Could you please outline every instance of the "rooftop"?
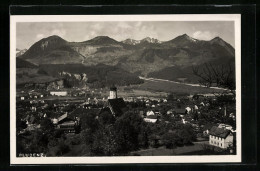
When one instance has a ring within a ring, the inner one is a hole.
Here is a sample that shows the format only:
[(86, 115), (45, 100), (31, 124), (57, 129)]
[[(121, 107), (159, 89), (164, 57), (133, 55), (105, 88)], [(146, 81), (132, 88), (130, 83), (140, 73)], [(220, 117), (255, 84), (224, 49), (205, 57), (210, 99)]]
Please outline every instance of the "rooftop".
[(213, 126), (210, 130), (209, 134), (217, 137), (226, 138), (231, 132), (232, 131), (223, 128), (219, 128), (215, 126)]
[(108, 103), (113, 110), (113, 111), (116, 115), (121, 114), (123, 113), (122, 109), (126, 107), (126, 105), (123, 99), (122, 98), (118, 98), (116, 99), (108, 99)]

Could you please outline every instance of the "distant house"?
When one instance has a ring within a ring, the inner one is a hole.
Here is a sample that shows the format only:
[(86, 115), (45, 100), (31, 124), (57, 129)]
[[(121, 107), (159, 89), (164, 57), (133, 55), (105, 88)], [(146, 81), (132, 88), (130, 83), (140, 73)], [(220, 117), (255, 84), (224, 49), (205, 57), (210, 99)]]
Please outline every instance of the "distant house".
[(157, 121), (157, 116), (154, 115), (150, 115), (145, 118), (144, 119), (145, 122), (156, 123)]
[(146, 112), (147, 117), (148, 116), (155, 115), (155, 113), (151, 110), (150, 110)]
[(27, 125), (30, 125), (35, 123), (35, 117), (32, 115), (27, 115), (24, 120), (25, 120)]
[(18, 100), (26, 100), (24, 99), (28, 98), (28, 94), (27, 94), (23, 92), (24, 93), (17, 93), (17, 95), (16, 95)]
[(167, 111), (167, 115), (169, 115), (173, 114), (173, 110), (171, 109)]
[(201, 102), (200, 104), (201, 106), (205, 106), (204, 102)]
[(32, 106), (31, 109), (33, 112), (36, 112), (37, 108), (34, 106)]
[(215, 124), (209, 123), (205, 125), (204, 125), (202, 129), (203, 130), (203, 134), (204, 136), (208, 136), (211, 128), (214, 126), (218, 126)]
[(57, 119), (57, 127), (56, 127), (57, 129), (65, 132), (66, 133), (73, 133), (77, 132), (75, 130), (75, 128), (78, 124), (79, 123), (75, 120), (67, 116), (69, 115), (66, 113), (64, 114)]
[(139, 115), (142, 117), (144, 117), (144, 111), (140, 110), (142, 111), (139, 111)]
[(191, 107), (186, 107), (185, 109), (187, 112), (187, 114), (190, 114), (192, 111)]
[(182, 123), (185, 124), (188, 122), (183, 118), (182, 119)]
[(209, 136), (209, 144), (215, 146), (219, 147), (223, 149), (225, 149), (229, 147), (229, 146), (233, 146), (233, 141), (234, 137), (232, 132), (230, 130), (214, 126), (210, 129)]
[(234, 114), (235, 113), (230, 113), (229, 116), (230, 117), (234, 119), (236, 118)]
[(68, 92), (66, 91), (60, 91), (56, 90), (54, 91), (50, 91), (50, 94), (53, 96), (67, 96), (68, 94)]
[(231, 125), (223, 124), (219, 124), (218, 128), (224, 128), (232, 131), (232, 126)]
[(187, 110), (185, 109), (174, 109), (174, 113), (180, 115), (182, 118), (186, 113), (187, 115)]

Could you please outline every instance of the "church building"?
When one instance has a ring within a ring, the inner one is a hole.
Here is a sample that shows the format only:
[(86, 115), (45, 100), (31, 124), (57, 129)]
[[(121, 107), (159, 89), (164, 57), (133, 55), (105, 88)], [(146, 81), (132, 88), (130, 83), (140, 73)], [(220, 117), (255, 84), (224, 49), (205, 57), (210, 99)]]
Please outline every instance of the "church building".
[(117, 117), (121, 116), (124, 112), (124, 110), (126, 107), (126, 105), (123, 99), (124, 98), (118, 98), (117, 95), (117, 88), (114, 86), (113, 85), (110, 89), (110, 91), (108, 99), (106, 105), (104, 106), (109, 108), (112, 115), (116, 117)]

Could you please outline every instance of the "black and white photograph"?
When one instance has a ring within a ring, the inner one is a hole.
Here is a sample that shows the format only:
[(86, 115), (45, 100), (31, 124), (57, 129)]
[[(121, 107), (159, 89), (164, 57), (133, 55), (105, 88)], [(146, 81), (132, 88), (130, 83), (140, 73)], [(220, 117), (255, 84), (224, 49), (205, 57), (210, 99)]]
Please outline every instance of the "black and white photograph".
[(43, 16), (10, 16), (10, 33), (11, 37), (10, 52), (10, 64), (11, 92), (10, 103), (11, 107), (10, 126), (11, 164), (60, 164), (64, 163), (77, 164), (108, 163), (190, 163), (241, 162), (241, 41), (240, 14), (210, 14), (190, 15), (125, 15)]

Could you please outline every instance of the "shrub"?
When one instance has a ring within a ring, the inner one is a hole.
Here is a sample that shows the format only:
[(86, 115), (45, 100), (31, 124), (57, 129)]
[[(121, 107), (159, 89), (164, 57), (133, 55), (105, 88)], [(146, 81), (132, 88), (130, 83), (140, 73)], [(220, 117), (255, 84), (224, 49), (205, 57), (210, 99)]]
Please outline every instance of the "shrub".
[(81, 142), (80, 138), (78, 137), (73, 137), (70, 143), (72, 145), (79, 145)]

